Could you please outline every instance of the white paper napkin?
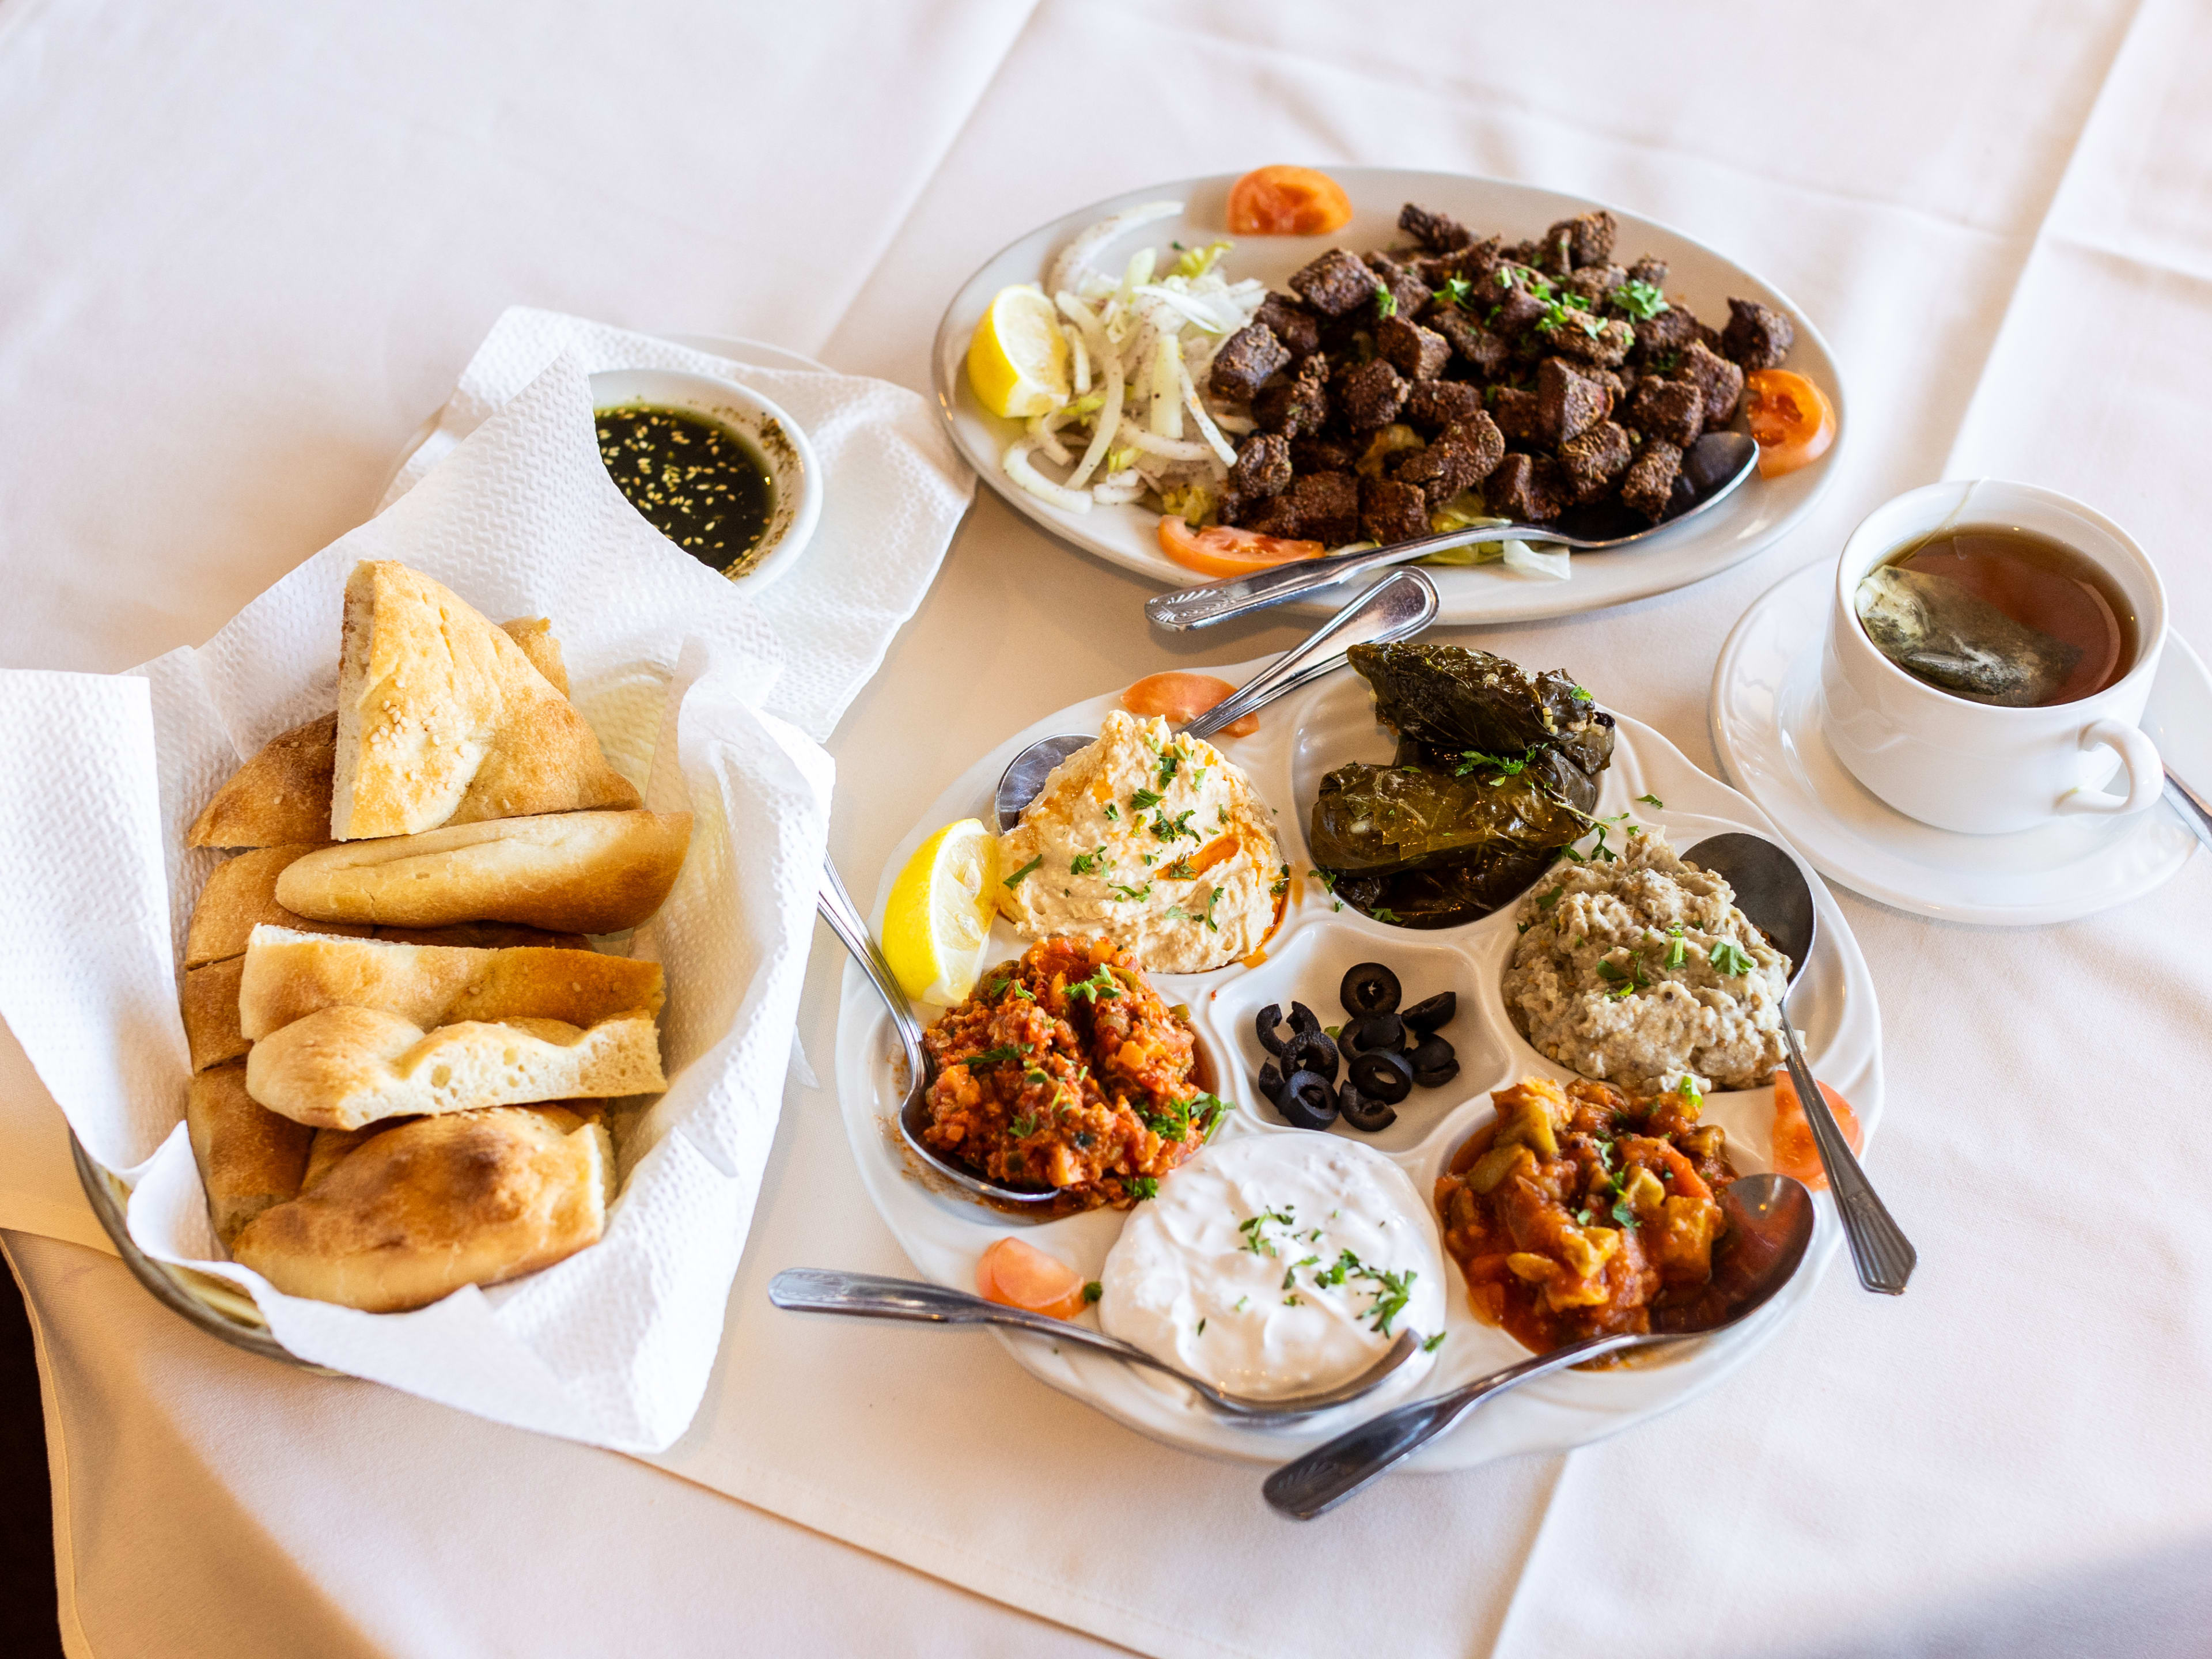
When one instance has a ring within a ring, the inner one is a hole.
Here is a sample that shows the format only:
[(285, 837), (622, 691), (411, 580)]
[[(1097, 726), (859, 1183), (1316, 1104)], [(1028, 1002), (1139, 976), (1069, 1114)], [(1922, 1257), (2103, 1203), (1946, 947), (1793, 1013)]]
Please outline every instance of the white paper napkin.
[[(562, 354), (461, 441), (419, 488), (286, 576), (198, 650), (178, 650), (127, 676), (0, 673), (0, 1012), (94, 1157), (132, 1179), (131, 1234), (149, 1254), (225, 1277), (252, 1290), (277, 1339), (301, 1356), (520, 1426), (631, 1451), (666, 1447), (690, 1420), (703, 1389), (776, 1121), (826, 834), (832, 764), (810, 738), (759, 708), (782, 664), (775, 630), (718, 575), (673, 548), (633, 513), (599, 463), (583, 367)], [(409, 1314), (377, 1316), (278, 1294), (257, 1275), (222, 1260), (181, 1120), (189, 1071), (176, 1001), (183, 931), (216, 854), (184, 850), (183, 833), (215, 786), (268, 738), (333, 704), (343, 581), (359, 559), (398, 558), (446, 583), (492, 618), (548, 615), (563, 647), (574, 696), (616, 767), (641, 785), (649, 806), (696, 814), (691, 851), (669, 901), (632, 945), (668, 968), (662, 1042), (671, 1086), (621, 1147), (623, 1184), (602, 1243), (539, 1274)]]
[(439, 466), (455, 445), (533, 380), (555, 356), (569, 353), (590, 374), (635, 367), (678, 370), (736, 380), (779, 405), (805, 429), (825, 476), (825, 499), (812, 540), (792, 568), (763, 590), (733, 585), (760, 612), (786, 647), (787, 672), (764, 707), (817, 738), (825, 738), (926, 593), (973, 494), (974, 474), (954, 452), (925, 399), (903, 387), (865, 377), (755, 368), (645, 335), (553, 312), (514, 307), (504, 313), (470, 362), (430, 434), (392, 480), (383, 506), (397, 501)]

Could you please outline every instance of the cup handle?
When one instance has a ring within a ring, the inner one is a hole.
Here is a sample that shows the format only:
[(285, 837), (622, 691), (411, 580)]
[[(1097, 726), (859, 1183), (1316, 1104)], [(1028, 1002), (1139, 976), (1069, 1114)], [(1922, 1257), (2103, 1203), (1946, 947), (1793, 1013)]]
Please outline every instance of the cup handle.
[(2103, 745), (2118, 752), (2129, 783), (2125, 796), (2117, 799), (2100, 792), (2075, 789), (2059, 798), (2055, 810), (2061, 814), (2123, 815), (2146, 810), (2160, 799), (2164, 787), (2163, 765), (2154, 744), (2138, 728), (2120, 721), (2106, 719), (2090, 723), (2080, 734), (2079, 747), (2084, 752)]

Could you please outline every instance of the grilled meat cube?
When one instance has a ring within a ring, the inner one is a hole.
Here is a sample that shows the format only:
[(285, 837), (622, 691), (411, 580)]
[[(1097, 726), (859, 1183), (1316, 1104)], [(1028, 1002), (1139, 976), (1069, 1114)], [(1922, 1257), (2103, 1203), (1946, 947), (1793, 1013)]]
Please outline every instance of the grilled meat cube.
[(1656, 523), (1666, 512), (1680, 466), (1682, 453), (1680, 447), (1662, 439), (1652, 438), (1641, 447), (1621, 479), (1620, 496), (1625, 505)]
[(1453, 349), (1443, 335), (1410, 320), (1402, 313), (1386, 319), (1377, 325), (1374, 336), (1376, 352), (1409, 380), (1422, 381), (1434, 380), (1448, 364)]
[(1506, 438), (1521, 443), (1542, 446), (1556, 441), (1544, 429), (1540, 402), (1534, 392), (1510, 386), (1493, 387), (1488, 403), (1494, 422)]
[[(1494, 313), (1485, 316), (1486, 326), (1509, 341), (1526, 332), (1549, 313), (1548, 305), (1517, 283), (1509, 288), (1496, 285), (1493, 278)], [(1499, 270), (1510, 272), (1514, 267), (1501, 265)]]
[(1731, 298), (1729, 301), (1731, 316), (1721, 339), (1720, 352), (1747, 371), (1780, 367), (1794, 343), (1794, 325), (1786, 314), (1756, 302)]
[(1625, 404), (1628, 389), (1620, 370), (1577, 363), (1570, 365), (1577, 372), (1595, 381), (1607, 391), (1610, 400), (1607, 412), (1621, 408)]
[(1560, 477), (1557, 462), (1517, 453), (1508, 454), (1484, 485), (1485, 498), (1492, 513), (1520, 523), (1544, 523), (1557, 517), (1567, 503), (1568, 493)]
[(1443, 309), (1432, 309), (1427, 320), (1428, 326), (1443, 336), (1458, 356), (1483, 378), (1493, 378), (1505, 368), (1510, 355), (1508, 342), (1455, 307)]
[(1355, 447), (1334, 440), (1316, 436), (1294, 437), (1291, 450), (1295, 473), (1302, 475), (1352, 471), (1358, 456)]
[(1704, 427), (1710, 429), (1725, 425), (1735, 416), (1743, 387), (1745, 370), (1711, 350), (1700, 340), (1686, 347), (1674, 371), (1674, 378), (1697, 385), (1704, 395)]
[(1564, 319), (1547, 327), (1540, 327), (1553, 350), (1586, 364), (1604, 367), (1620, 362), (1637, 341), (1632, 326), (1625, 320), (1601, 319), (1593, 313), (1569, 310)]
[(1340, 247), (1326, 252), (1289, 277), (1289, 284), (1313, 310), (1328, 318), (1343, 318), (1365, 307), (1370, 307), (1380, 286), (1374, 274), (1353, 254)]
[(1454, 423), (1469, 419), (1484, 410), (1480, 389), (1467, 382), (1431, 379), (1417, 381), (1412, 387), (1401, 417), (1432, 438)]
[(1320, 432), (1326, 422), (1329, 409), (1328, 389), (1329, 365), (1326, 356), (1316, 352), (1301, 362), (1295, 375), (1278, 378), (1261, 388), (1252, 400), (1252, 416), (1260, 427), (1290, 440)]
[(1606, 416), (1610, 406), (1610, 395), (1596, 382), (1576, 372), (1559, 358), (1547, 358), (1538, 368), (1535, 392), (1539, 419), (1546, 443), (1557, 444), (1573, 438)]
[(1254, 322), (1267, 325), (1295, 360), (1303, 360), (1319, 349), (1319, 330), (1316, 318), (1297, 302), (1279, 294), (1269, 293), (1254, 316)]
[(1359, 527), (1359, 480), (1350, 472), (1333, 471), (1297, 476), (1288, 489), (1267, 501), (1245, 520), (1245, 526), (1259, 532), (1293, 539), (1313, 539), (1332, 547), (1354, 540)]
[(1474, 240), (1472, 231), (1446, 214), (1430, 212), (1410, 202), (1403, 206), (1398, 222), (1399, 229), (1414, 237), (1431, 253), (1449, 253), (1468, 247)]
[(1428, 533), (1428, 499), (1420, 485), (1381, 477), (1363, 478), (1360, 488), (1360, 523), (1362, 533), (1370, 539), (1385, 544), (1408, 540)]
[(1405, 404), (1410, 387), (1389, 362), (1377, 357), (1338, 374), (1333, 388), (1334, 403), (1353, 433), (1372, 432), (1394, 422)]
[(1291, 355), (1266, 324), (1253, 322), (1230, 337), (1213, 357), (1209, 380), (1210, 389), (1217, 398), (1241, 401), (1250, 398), (1265, 381), (1291, 362)]
[(1419, 316), (1432, 297), (1432, 291), (1411, 265), (1399, 262), (1385, 253), (1376, 252), (1364, 255), (1364, 262), (1392, 298), (1390, 314), (1413, 319)]
[(1627, 271), (1617, 264), (1602, 264), (1579, 267), (1561, 280), (1559, 286), (1581, 295), (1593, 310), (1599, 307), (1611, 291), (1627, 279)]
[(1449, 428), (1434, 444), (1405, 457), (1396, 470), (1399, 482), (1419, 485), (1431, 508), (1439, 507), (1462, 491), (1480, 486), (1504, 457), (1504, 438), (1486, 412), (1477, 411), (1473, 416)]
[(1547, 230), (1542, 241), (1547, 251), (1565, 248), (1565, 264), (1553, 267), (1563, 271), (1607, 264), (1610, 259), (1618, 223), (1609, 210), (1595, 210), (1553, 224)]
[(1291, 484), (1293, 471), (1288, 439), (1273, 433), (1256, 433), (1245, 440), (1229, 473), (1229, 488), (1240, 497), (1254, 501), (1278, 495)]
[(1658, 365), (1663, 373), (1672, 368), (1673, 356), (1698, 337), (1698, 324), (1694, 315), (1680, 306), (1670, 306), (1668, 310), (1634, 325), (1636, 338), (1635, 356), (1639, 363)]
[(1628, 467), (1633, 457), (1633, 447), (1626, 430), (1613, 421), (1602, 421), (1560, 447), (1558, 458), (1573, 502), (1579, 504), (1601, 498)]
[(1646, 283), (1656, 288), (1663, 288), (1669, 268), (1665, 261), (1649, 256), (1638, 258), (1628, 269), (1628, 279)]
[(1703, 431), (1705, 395), (1702, 388), (1692, 382), (1647, 377), (1639, 381), (1626, 410), (1626, 422), (1649, 438), (1659, 439), (1679, 448), (1686, 448)]

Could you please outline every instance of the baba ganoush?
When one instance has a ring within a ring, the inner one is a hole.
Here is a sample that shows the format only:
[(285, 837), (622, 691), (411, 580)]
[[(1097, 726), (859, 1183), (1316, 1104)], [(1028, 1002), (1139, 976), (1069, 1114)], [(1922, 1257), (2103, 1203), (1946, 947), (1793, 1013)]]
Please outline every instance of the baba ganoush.
[(1506, 1006), (1517, 1030), (1543, 1054), (1584, 1076), (1613, 1082), (1634, 1093), (1759, 1087), (1784, 1060), (1782, 1007), (1790, 965), (1736, 907), (1728, 881), (1676, 856), (1661, 831), (1647, 828), (1627, 837), (1617, 857), (1556, 866), (1522, 901), (1516, 916), (1522, 931), (1502, 983)]
[(1288, 871), (1265, 806), (1242, 771), (1203, 739), (1176, 735), (1162, 718), (1140, 719), (1118, 709), (1106, 714), (1098, 740), (1071, 756), (1052, 772), (1016, 827), (1000, 838), (998, 906), (1025, 939), (1069, 933), (1104, 935), (1153, 972), (1192, 973), (1218, 968), (1256, 952), (1273, 927), (1288, 887)]
[(1428, 1339), (1401, 1369), (1410, 1377), (1425, 1370), (1445, 1324), (1442, 1258), (1433, 1224), (1410, 1178), (1380, 1152), (1337, 1136), (1300, 1133), (1253, 1135), (1207, 1146), (1130, 1215), (1100, 1277), (1102, 1328), (1219, 1388), (1253, 1398), (1279, 1398), (1324, 1389), (1360, 1375), (1407, 1330)]

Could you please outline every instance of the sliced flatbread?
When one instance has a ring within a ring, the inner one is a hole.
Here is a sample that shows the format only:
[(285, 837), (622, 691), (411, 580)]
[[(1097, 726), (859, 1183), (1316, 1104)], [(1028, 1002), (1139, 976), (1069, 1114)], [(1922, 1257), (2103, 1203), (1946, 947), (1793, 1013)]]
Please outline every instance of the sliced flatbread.
[(191, 1065), (196, 1073), (245, 1054), (251, 1045), (240, 1025), (239, 994), (245, 963), (242, 954), (186, 969), (180, 1004)]
[(653, 1017), (643, 1012), (613, 1016), (586, 1028), (549, 1018), (461, 1023), (426, 1030), (407, 1020), (378, 1010), (334, 1006), (293, 1022), (254, 1043), (247, 1060), (247, 1087), (254, 1100), (294, 1120), (317, 1127), (352, 1129), (387, 1117), (448, 1113), (489, 1106), (547, 1102), (574, 1097), (608, 1097), (657, 1091), (665, 1087)]
[(244, 953), (254, 927), (266, 923), (315, 933), (349, 937), (368, 937), (374, 930), (365, 923), (322, 921), (301, 916), (283, 907), (276, 897), (277, 879), (285, 866), (316, 848), (301, 844), (252, 849), (224, 861), (211, 872), (198, 896), (188, 932), (185, 964), (188, 969)]
[(259, 1105), (246, 1092), (243, 1061), (233, 1061), (198, 1073), (191, 1080), (185, 1109), (189, 1138), (205, 1190), (210, 1219), (219, 1237), (228, 1246), (249, 1221), (272, 1206), (290, 1200), (301, 1191), (314, 1132)]
[(338, 842), (418, 833), (446, 824), (602, 807), (635, 808), (641, 803), (635, 789), (607, 763), (590, 726), (510, 637), (439, 583), (392, 560), (358, 564), (347, 583), (340, 667), (338, 723), (329, 834)]
[(612, 1152), (605, 1128), (558, 1108), (476, 1110), (417, 1120), (387, 1129), (349, 1148), (300, 1198), (266, 1209), (236, 1238), (234, 1256), (284, 1292), (374, 1312), (397, 1312), (428, 1304), (467, 1285), (492, 1285), (544, 1268), (597, 1242), (604, 1231), (611, 1186)]

